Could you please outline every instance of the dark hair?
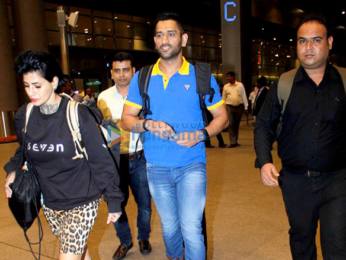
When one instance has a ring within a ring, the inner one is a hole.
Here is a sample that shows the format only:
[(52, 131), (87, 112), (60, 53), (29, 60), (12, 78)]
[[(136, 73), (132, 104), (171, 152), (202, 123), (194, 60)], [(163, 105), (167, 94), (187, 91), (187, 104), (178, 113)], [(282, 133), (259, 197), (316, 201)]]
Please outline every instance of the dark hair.
[(60, 93), (62, 87), (65, 83), (63, 80), (63, 74), (60, 65), (57, 61), (54, 56), (50, 54), (45, 52), (41, 52), (37, 51), (28, 50), (21, 53), (16, 57), (15, 62), (15, 71), (21, 76), (29, 72), (39, 72), (40, 75), (48, 81), (52, 83), (54, 76), (58, 77), (59, 81), (57, 88), (54, 93)]
[(126, 52), (118, 52), (113, 58), (113, 62), (116, 61), (123, 62), (121, 61), (129, 60), (132, 68), (133, 66), (134, 68), (134, 60), (131, 54), (130, 54)]
[[(71, 80), (70, 76), (66, 74), (62, 74), (61, 83), (62, 81), (62, 86), (64, 86), (69, 82), (71, 82)], [(59, 80), (60, 82), (60, 79)]]
[(267, 86), (267, 81), (265, 76), (261, 76), (258, 80), (257, 78), (257, 83), (261, 85), (261, 87), (263, 87)]
[(154, 36), (156, 32), (156, 27), (158, 23), (158, 22), (163, 21), (170, 20), (174, 20), (177, 24), (180, 31), (180, 35), (182, 35), (186, 32), (185, 31), (183, 27), (183, 24), (182, 24), (180, 16), (176, 13), (170, 12), (163, 12), (159, 14), (158, 15), (154, 24)]
[(303, 18), (299, 24), (297, 28), (297, 33), (299, 29), (303, 24), (304, 24), (308, 22), (317, 22), (323, 25), (326, 29), (327, 34), (327, 38), (328, 38), (332, 35), (331, 28), (330, 24), (329, 23), (325, 17), (323, 15), (319, 14), (312, 13)]
[(226, 73), (226, 76), (229, 76), (227, 75), (234, 77), (235, 79), (235, 73), (232, 71), (230, 71)]

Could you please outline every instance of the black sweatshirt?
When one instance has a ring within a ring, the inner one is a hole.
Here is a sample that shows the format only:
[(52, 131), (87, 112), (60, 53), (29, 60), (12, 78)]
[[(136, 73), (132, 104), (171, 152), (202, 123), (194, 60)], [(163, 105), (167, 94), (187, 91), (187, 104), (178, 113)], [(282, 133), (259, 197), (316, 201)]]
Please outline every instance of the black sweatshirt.
[[(80, 127), (82, 138), (88, 154), (89, 159), (88, 161), (84, 158), (72, 159), (75, 155), (75, 147), (73, 143), (71, 133), (67, 123), (66, 115), (66, 111), (68, 99), (62, 98), (57, 112), (50, 115), (41, 114), (39, 107), (34, 107), (28, 123), (25, 139), (28, 154), (38, 173), (39, 181), (44, 199), (44, 204), (49, 208), (56, 210), (65, 210), (80, 206), (99, 198), (104, 194), (104, 200), (108, 203), (109, 213), (121, 212), (120, 204), (123, 199), (123, 195), (119, 188), (119, 176), (114, 161), (109, 152), (102, 137), (94, 118), (86, 107), (80, 104), (78, 112)], [(22, 130), (24, 126), (26, 107), (26, 103), (18, 111), (15, 118), (15, 127), (17, 132), (18, 140), (21, 145), (17, 150), (15, 156), (6, 164), (4, 168), (7, 173), (14, 171), (20, 167), (22, 144)]]
[[(338, 71), (330, 65), (327, 65), (323, 79), (318, 88), (301, 66), (297, 72), (294, 81), (293, 86), (283, 117), (283, 121), (282, 130), (278, 138), (278, 154), (282, 161), (283, 168), (298, 173), (303, 173), (309, 171), (328, 172), (338, 170), (346, 167), (346, 102), (345, 91), (341, 77)], [(277, 85), (269, 90), (264, 103), (256, 119), (255, 128), (255, 146), (257, 157), (256, 166), (260, 168), (265, 164), (272, 162), (271, 151), (273, 143), (275, 139), (275, 131), (280, 119), (281, 107), (277, 95)]]

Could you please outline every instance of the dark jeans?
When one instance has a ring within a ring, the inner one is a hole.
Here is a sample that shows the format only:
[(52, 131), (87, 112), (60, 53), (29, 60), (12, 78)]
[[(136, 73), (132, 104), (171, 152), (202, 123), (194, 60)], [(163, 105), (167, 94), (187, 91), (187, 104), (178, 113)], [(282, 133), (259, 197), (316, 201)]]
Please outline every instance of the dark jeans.
[(243, 111), (244, 107), (244, 105), (235, 106), (227, 105), (226, 106), (227, 112), (229, 120), (229, 137), (231, 145), (233, 145), (237, 144), (238, 140), (238, 136), (239, 128)]
[[(223, 146), (224, 145), (224, 141), (222, 136), (221, 133), (220, 133), (215, 136), (217, 137), (219, 144), (219, 146)], [(205, 141), (205, 145), (207, 146), (211, 146), (211, 142), (209, 138), (208, 140)]]
[(321, 173), (320, 176), (310, 177), (307, 174), (301, 175), (290, 173), (286, 170), (281, 170), (279, 180), (285, 204), (290, 226), (289, 235), (290, 233), (290, 243), (292, 256), (294, 260), (316, 260), (317, 258), (315, 239), (319, 219), (320, 221), (320, 231), (322, 252), (324, 260), (346, 260), (346, 169), (342, 169), (331, 173)]
[(137, 213), (138, 240), (148, 240), (151, 229), (150, 227), (151, 211), (151, 197), (148, 184), (146, 166), (146, 160), (143, 153), (141, 156), (136, 156), (132, 159), (128, 159), (125, 154), (120, 156), (120, 187), (124, 195), (124, 200), (122, 203), (122, 215), (114, 225), (121, 244), (129, 245), (132, 241), (132, 236), (125, 208), (127, 204), (129, 196), (129, 185), (131, 188), (132, 193), (137, 204), (138, 214)]
[[(220, 146), (224, 146), (224, 141), (221, 133), (220, 133), (216, 135), (219, 145)], [(213, 116), (212, 115), (209, 111), (208, 109), (206, 112), (207, 113), (208, 123), (209, 123), (213, 120)], [(209, 139), (205, 141), (205, 145), (207, 146), (211, 146), (211, 142), (210, 139)]]

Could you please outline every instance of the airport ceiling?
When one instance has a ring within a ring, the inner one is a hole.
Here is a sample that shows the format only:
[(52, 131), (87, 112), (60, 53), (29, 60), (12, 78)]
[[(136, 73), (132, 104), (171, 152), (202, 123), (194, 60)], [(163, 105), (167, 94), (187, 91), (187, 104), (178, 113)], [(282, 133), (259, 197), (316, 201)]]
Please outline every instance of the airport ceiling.
[[(220, 0), (176, 0), (170, 1), (146, 0), (96, 0), (92, 1), (78, 0), (45, 0), (43, 1), (74, 6), (91, 8), (94, 9), (111, 11), (126, 14), (130, 14), (143, 17), (155, 19), (158, 13), (165, 11), (171, 11), (179, 13), (182, 17), (184, 22), (188, 25), (220, 30), (221, 11), (220, 10)], [(342, 11), (346, 11), (346, 0), (330, 0), (326, 1), (316, 0), (239, 0), (247, 2), (254, 1), (259, 1), (262, 7), (267, 6), (269, 8), (278, 6), (282, 10), (291, 11), (295, 9), (299, 9), (305, 12), (315, 11), (322, 12), (334, 22), (335, 26), (341, 25), (346, 27), (346, 14), (342, 15)]]
[[(239, 0), (248, 5), (252, 3), (255, 6), (256, 16), (246, 22), (250, 23), (251, 33), (251, 37), (265, 39), (272, 39), (273, 35), (256, 35), (256, 31), (259, 31), (264, 25), (270, 28), (266, 31), (277, 33), (280, 40), (280, 33), (283, 38), (295, 38), (296, 33), (294, 28), (298, 23), (288, 22), (284, 21), (281, 26), (277, 23), (269, 22), (270, 18), (270, 13), (272, 9), (278, 9), (285, 18), (284, 20), (293, 20), (298, 17), (302, 17), (305, 13), (314, 12), (320, 12), (326, 15), (333, 25), (335, 38), (333, 49), (342, 56), (346, 57), (346, 48), (344, 47), (346, 42), (346, 0), (254, 0)], [(120, 13), (155, 19), (158, 13), (165, 11), (172, 11), (180, 14), (184, 24), (197, 27), (217, 30), (221, 31), (221, 17), (220, 0), (173, 0), (169, 1), (147, 0), (96, 0), (92, 1), (78, 0), (44, 0), (44, 1), (58, 4), (89, 8), (99, 10), (111, 11), (115, 13)], [(286, 30), (282, 30), (282, 26), (286, 27)], [(297, 22), (302, 18), (296, 19)]]

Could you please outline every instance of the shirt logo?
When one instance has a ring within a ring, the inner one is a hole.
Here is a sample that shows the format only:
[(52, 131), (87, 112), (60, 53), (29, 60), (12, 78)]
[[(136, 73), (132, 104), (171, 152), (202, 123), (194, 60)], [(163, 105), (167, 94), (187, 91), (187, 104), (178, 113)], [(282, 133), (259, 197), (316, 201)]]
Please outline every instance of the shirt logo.
[(185, 85), (185, 88), (188, 90), (190, 86), (191, 85)]

